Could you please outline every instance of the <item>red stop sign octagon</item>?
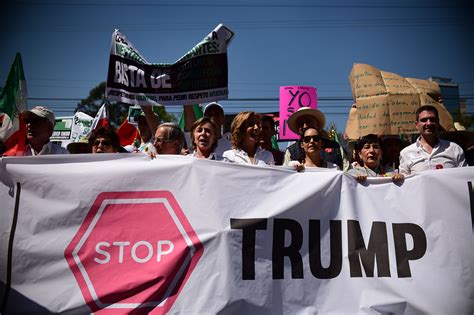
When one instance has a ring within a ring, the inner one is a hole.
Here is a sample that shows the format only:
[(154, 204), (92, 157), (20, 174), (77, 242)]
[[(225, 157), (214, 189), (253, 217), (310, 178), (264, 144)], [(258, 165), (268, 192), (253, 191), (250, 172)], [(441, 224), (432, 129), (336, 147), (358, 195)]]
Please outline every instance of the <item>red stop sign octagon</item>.
[(170, 309), (203, 253), (203, 247), (201, 243), (177, 202), (169, 191), (147, 191), (145, 192), (105, 192), (99, 194), (78, 231), (65, 251), (65, 257), (77, 281), (86, 302), (93, 312), (103, 309), (117, 310), (122, 313), (125, 309), (145, 312), (164, 313)]

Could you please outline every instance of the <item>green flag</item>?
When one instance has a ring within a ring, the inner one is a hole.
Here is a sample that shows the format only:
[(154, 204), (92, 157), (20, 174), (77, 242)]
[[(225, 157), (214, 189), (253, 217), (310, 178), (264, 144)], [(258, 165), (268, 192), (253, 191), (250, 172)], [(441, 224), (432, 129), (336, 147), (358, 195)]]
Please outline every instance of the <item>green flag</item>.
[(0, 113), (1, 117), (0, 134), (0, 139), (4, 142), (6, 149), (8, 155), (15, 155), (24, 149), (25, 133), (24, 125), (20, 120), (20, 112), (27, 109), (27, 94), (26, 83), (22, 63), (21, 56), (18, 52), (11, 68), (4, 86), (0, 92)]
[[(203, 117), (203, 113), (199, 105), (200, 104), (195, 104), (194, 103), (193, 108), (195, 114), (196, 120), (202, 117)], [(184, 130), (184, 113), (180, 116), (179, 127), (183, 130)]]
[(13, 64), (11, 68), (4, 86), (0, 93), (0, 112), (7, 114), (11, 120), (13, 120), (15, 113), (21, 112), (21, 111), (26, 109), (27, 98), (26, 83), (22, 64), (21, 55), (17, 53)]

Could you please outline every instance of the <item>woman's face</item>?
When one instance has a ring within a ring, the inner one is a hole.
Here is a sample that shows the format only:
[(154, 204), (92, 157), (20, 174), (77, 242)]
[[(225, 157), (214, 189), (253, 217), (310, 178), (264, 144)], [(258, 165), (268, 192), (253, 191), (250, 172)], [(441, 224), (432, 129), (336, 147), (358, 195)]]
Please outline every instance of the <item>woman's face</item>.
[(306, 154), (317, 152), (321, 150), (322, 146), (322, 142), (320, 133), (315, 129), (313, 128), (308, 128), (304, 133), (303, 138), (302, 147)]
[(92, 153), (113, 153), (117, 152), (113, 147), (111, 142), (109, 138), (107, 137), (102, 136), (98, 136), (92, 144)]
[(382, 156), (382, 151), (380, 145), (377, 143), (366, 143), (362, 148), (359, 154), (360, 158), (363, 162), (364, 166), (368, 167), (372, 169), (379, 167), (381, 158)]
[(214, 145), (217, 140), (217, 135), (215, 134), (211, 124), (209, 123), (204, 123), (195, 128), (193, 135), (194, 140), (197, 150), (203, 153), (211, 153)]
[(246, 128), (244, 132), (243, 142), (251, 143), (253, 144), (257, 144), (260, 140), (261, 127), (260, 120), (255, 116), (251, 117), (250, 117), (246, 124)]

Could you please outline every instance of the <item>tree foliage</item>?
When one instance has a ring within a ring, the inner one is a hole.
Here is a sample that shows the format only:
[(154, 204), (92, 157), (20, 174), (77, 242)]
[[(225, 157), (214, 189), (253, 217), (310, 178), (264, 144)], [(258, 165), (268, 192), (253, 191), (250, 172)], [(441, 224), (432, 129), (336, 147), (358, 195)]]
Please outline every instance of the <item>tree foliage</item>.
[[(129, 106), (131, 105), (119, 102), (108, 102), (105, 97), (106, 82), (102, 82), (91, 89), (88, 96), (77, 104), (75, 111), (76, 112), (80, 111), (94, 117), (104, 102), (106, 102), (109, 116), (109, 120), (113, 126), (117, 127), (127, 118)], [(166, 112), (165, 106), (155, 106), (154, 110), (158, 115), (162, 121), (167, 122), (174, 120), (174, 116)]]

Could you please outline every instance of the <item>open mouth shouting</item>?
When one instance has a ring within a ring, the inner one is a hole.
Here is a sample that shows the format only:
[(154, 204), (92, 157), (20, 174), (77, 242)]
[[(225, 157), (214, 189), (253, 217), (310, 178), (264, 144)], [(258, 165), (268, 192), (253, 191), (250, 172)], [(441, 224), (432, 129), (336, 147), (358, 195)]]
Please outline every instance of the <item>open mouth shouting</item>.
[(204, 136), (200, 136), (198, 139), (198, 145), (201, 147), (206, 148), (210, 146), (210, 142), (208, 137)]

